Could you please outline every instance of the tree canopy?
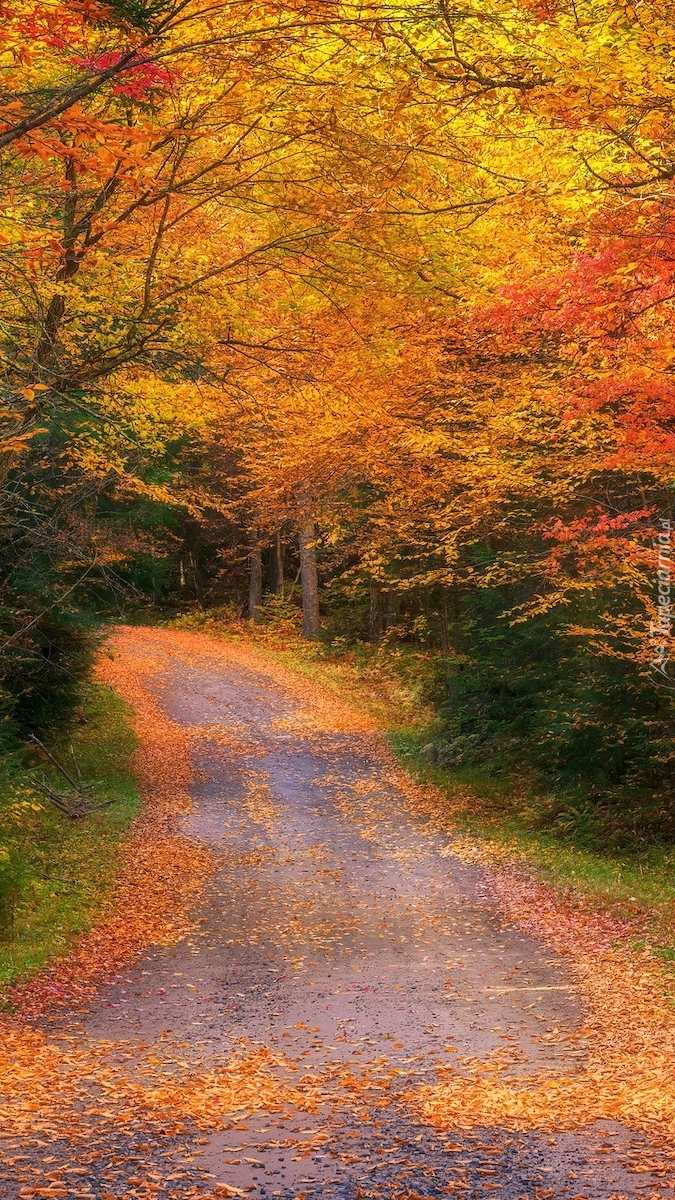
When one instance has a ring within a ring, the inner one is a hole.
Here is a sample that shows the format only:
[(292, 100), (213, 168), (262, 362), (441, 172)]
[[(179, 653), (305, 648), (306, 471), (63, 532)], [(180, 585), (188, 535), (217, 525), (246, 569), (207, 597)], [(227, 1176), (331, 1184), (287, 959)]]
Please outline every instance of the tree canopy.
[[(674, 442), (673, 26), (666, 0), (483, 0), (479, 3), (197, 0), (20, 2), (3, 9), (0, 147), (0, 322), (3, 575), (1, 593), (6, 712), (30, 721), (83, 655), (82, 612), (137, 594), (240, 596), (245, 563), (276, 544), (278, 557), (302, 529), (331, 595), (361, 605), (357, 636), (379, 638), (388, 627), (433, 644), (451, 672), (454, 721), (465, 709), (471, 734), (456, 730), (454, 754), (476, 753), (512, 705), (507, 723), (566, 768), (594, 753), (604, 779), (651, 790), (673, 754), (668, 733), (670, 623), (657, 587), (668, 525)], [(551, 674), (540, 675), (544, 644)]]

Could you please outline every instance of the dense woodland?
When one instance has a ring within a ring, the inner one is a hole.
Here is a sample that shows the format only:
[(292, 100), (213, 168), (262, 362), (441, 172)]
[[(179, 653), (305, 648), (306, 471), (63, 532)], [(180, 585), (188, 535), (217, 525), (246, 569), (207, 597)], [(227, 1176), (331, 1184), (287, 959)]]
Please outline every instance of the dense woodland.
[(439, 710), (441, 761), (533, 779), (606, 840), (637, 829), (662, 839), (674, 836), (674, 711), (669, 673), (669, 519), (675, 445), (675, 32), (668, 0), (490, 0), (351, 3), (347, 0), (111, 0), (18, 0), (2, 6), (0, 166), (1, 696), (5, 751), (71, 717), (99, 635), (109, 619), (215, 609), (240, 618), (293, 620), (337, 650), (360, 645), (416, 654), (427, 697)]

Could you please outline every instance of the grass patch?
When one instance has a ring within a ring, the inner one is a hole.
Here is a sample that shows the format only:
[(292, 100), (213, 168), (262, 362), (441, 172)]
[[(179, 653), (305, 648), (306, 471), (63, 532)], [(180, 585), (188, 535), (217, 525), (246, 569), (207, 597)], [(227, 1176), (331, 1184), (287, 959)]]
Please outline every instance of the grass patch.
[(106, 686), (90, 683), (84, 686), (77, 727), (68, 738), (59, 737), (49, 742), (49, 749), (63, 762), (72, 743), (85, 781), (93, 784), (96, 798), (114, 803), (76, 822), (62, 814), (31, 783), (31, 775), (41, 776), (57, 791), (63, 791), (65, 782), (54, 768), (32, 756), (30, 761), (7, 763), (0, 774), (0, 897), (0, 987), (39, 970), (49, 959), (66, 954), (76, 937), (90, 927), (112, 899), (116, 874), (120, 866), (125, 836), (141, 804), (131, 762), (138, 741), (127, 720), (128, 707)]
[(598, 851), (583, 844), (583, 831), (572, 825), (568, 830), (540, 828), (551, 805), (551, 798), (533, 793), (526, 779), (491, 778), (488, 771), (474, 768), (452, 768), (425, 761), (420, 755), (421, 746), (433, 741), (437, 726), (415, 726), (391, 733), (388, 739), (398, 759), (418, 782), (435, 784), (448, 798), (448, 813), (457, 829), (492, 845), (499, 854), (532, 866), (537, 876), (560, 892), (572, 892), (604, 907), (610, 907), (620, 916), (643, 919), (646, 938), (656, 953), (667, 961), (675, 959), (675, 930), (672, 923), (675, 900), (675, 847), (654, 843), (636, 843), (635, 849), (625, 848), (622, 854)]

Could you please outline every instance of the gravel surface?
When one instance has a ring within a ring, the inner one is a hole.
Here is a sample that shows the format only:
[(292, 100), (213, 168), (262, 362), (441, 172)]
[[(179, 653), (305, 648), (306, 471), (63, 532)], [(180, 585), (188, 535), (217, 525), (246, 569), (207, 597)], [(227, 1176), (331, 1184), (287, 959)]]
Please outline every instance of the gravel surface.
[[(447, 836), (429, 832), (422, 818), (416, 818), (375, 735), (312, 726), (307, 700), (262, 670), (171, 649), (166, 634), (146, 641), (156, 667), (148, 684), (172, 720), (190, 728), (194, 747), (194, 808), (185, 831), (212, 847), (219, 861), (194, 932), (177, 945), (152, 948), (130, 969), (103, 988), (87, 1013), (69, 1016), (66, 1026), (87, 1041), (119, 1041), (131, 1070), (138, 1045), (179, 1046), (182, 1062), (197, 1072), (217, 1067), (243, 1048), (265, 1047), (286, 1057), (275, 1069), (291, 1088), (304, 1088), (315, 1097), (304, 1109), (291, 1101), (268, 1111), (238, 1113), (230, 1128), (189, 1130), (184, 1139), (148, 1133), (156, 1163), (183, 1162), (183, 1177), (158, 1185), (157, 1195), (229, 1194), (222, 1184), (259, 1197), (418, 1197), (499, 1195), (508, 1198), (645, 1196), (654, 1180), (626, 1169), (626, 1153), (641, 1140), (613, 1123), (564, 1133), (483, 1128), (435, 1132), (422, 1118), (415, 1092), (457, 1064), (470, 1071), (472, 1059), (493, 1064), (508, 1078), (549, 1071), (572, 1073), (584, 1067), (583, 1019), (573, 977), (548, 949), (501, 921), (481, 869), (449, 853)], [(87, 1194), (104, 1197), (137, 1194), (99, 1183), (93, 1167)]]

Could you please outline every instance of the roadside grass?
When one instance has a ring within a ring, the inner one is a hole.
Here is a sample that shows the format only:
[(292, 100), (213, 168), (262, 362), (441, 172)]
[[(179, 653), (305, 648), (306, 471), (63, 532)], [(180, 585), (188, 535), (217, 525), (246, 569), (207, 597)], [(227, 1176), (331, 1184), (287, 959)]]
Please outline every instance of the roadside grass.
[(531, 792), (527, 779), (490, 780), (486, 773), (473, 769), (450, 768), (426, 761), (419, 752), (424, 745), (433, 741), (434, 725), (403, 728), (389, 734), (390, 745), (399, 760), (416, 781), (433, 784), (446, 796), (450, 821), (460, 833), (480, 840), (487, 853), (497, 860), (505, 858), (524, 868), (531, 868), (539, 879), (574, 900), (609, 909), (642, 929), (635, 947), (650, 945), (653, 952), (667, 962), (675, 960), (675, 847), (654, 842), (624, 849), (622, 853), (601, 852), (582, 844), (574, 827), (566, 831), (539, 827), (550, 799)]
[(89, 929), (111, 900), (128, 830), (141, 804), (131, 762), (138, 741), (127, 720), (127, 706), (107, 687), (89, 682), (83, 690), (79, 721), (69, 738), (60, 736), (49, 741), (49, 749), (64, 763), (72, 743), (85, 782), (92, 784), (96, 801), (111, 800), (112, 804), (76, 821), (61, 813), (32, 783), (32, 778), (43, 778), (56, 792), (68, 787), (54, 767), (35, 753), (28, 762), (12, 759), (0, 769), (0, 983), (0, 988), (38, 971), (49, 959), (66, 954), (77, 935)]
[(526, 777), (496, 777), (485, 769), (440, 766), (426, 761), (419, 751), (438, 737), (443, 726), (423, 697), (429, 662), (425, 652), (398, 646), (308, 642), (300, 638), (296, 620), (275, 614), (274, 609), (259, 622), (237, 620), (226, 612), (191, 613), (169, 622), (177, 628), (198, 630), (254, 646), (259, 652), (312, 679), (374, 717), (399, 761), (418, 782), (433, 784), (447, 798), (448, 820), (463, 836), (475, 839), (485, 857), (513, 862), (569, 898), (570, 902), (608, 909), (637, 929), (634, 945), (641, 949), (648, 945), (666, 964), (675, 966), (675, 846), (638, 838), (618, 851), (588, 846), (582, 823), (551, 824), (550, 815), (557, 798), (536, 792)]

